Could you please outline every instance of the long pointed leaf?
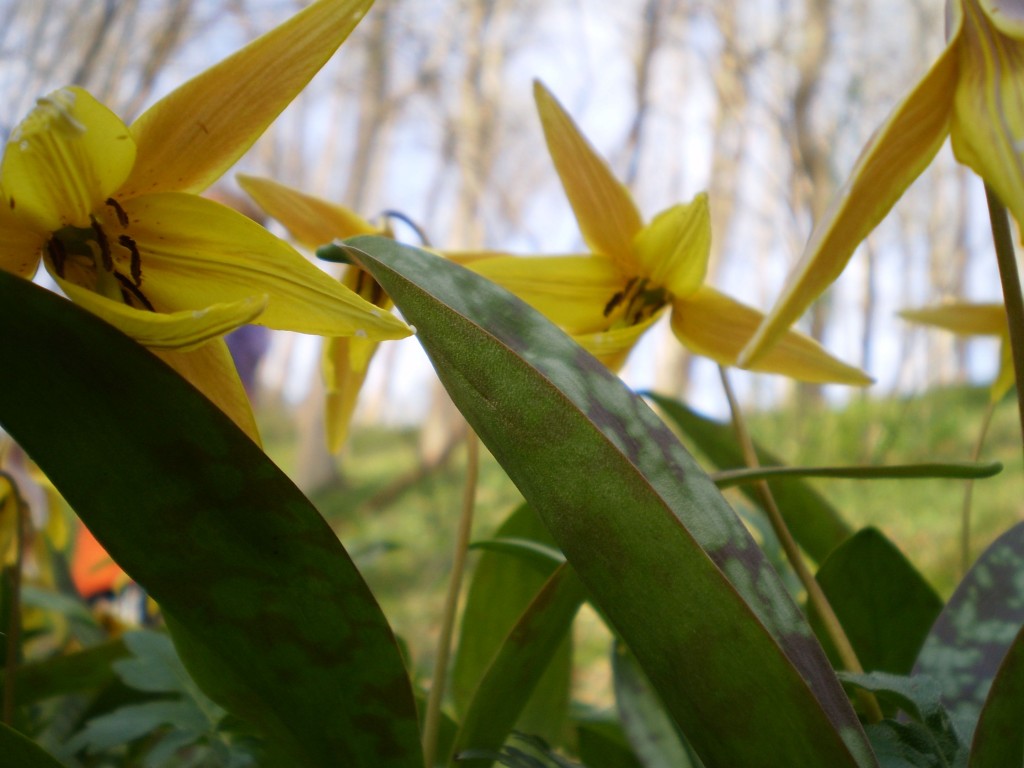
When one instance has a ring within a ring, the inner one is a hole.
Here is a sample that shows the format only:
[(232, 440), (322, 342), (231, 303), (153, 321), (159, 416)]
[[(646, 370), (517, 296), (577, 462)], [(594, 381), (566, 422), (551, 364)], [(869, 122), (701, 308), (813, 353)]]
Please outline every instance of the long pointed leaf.
[[(569, 566), (560, 565), (545, 583), (513, 628), (481, 679), (467, 708), (465, 717), (456, 736), (453, 749), (456, 755), (463, 749), (498, 750), (511, 732), (533, 691), (568, 634), (575, 616), (586, 597), (586, 592)], [(467, 766), (487, 766), (487, 762), (465, 761)]]
[(418, 250), (374, 237), (351, 240), (352, 254), (380, 282), (412, 325), (454, 401), (542, 519), (596, 602), (632, 650), (673, 717), (708, 766), (874, 765), (866, 737), (811, 631), (760, 550), (704, 472), (645, 403), (552, 324), (510, 294), (469, 271)]
[(413, 766), (422, 762), (410, 684), (388, 623), (333, 531), (283, 473), (225, 416), (162, 362), (119, 332), (73, 304), (24, 280), (0, 271), (0, 357), (8, 373), (0, 381), (0, 423), (27, 450), (118, 563), (153, 596), (187, 637), (181, 652), (191, 672), (217, 702), (252, 722), (289, 753), (292, 765)]

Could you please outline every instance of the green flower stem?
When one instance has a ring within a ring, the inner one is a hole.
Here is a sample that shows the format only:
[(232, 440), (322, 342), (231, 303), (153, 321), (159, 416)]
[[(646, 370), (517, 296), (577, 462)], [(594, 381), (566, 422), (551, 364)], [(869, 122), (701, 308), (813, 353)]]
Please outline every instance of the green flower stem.
[(0, 479), (5, 481), (14, 497), (15, 520), (15, 561), (13, 566), (4, 569), (10, 576), (10, 592), (9, 623), (6, 629), (6, 650), (2, 708), (0, 708), (0, 719), (5, 724), (13, 727), (15, 702), (15, 678), (19, 655), (21, 620), (20, 594), (28, 515), (27, 505), (19, 492), (14, 478), (6, 472), (0, 471)]
[(1024, 388), (1021, 384), (1024, 380), (1024, 298), (1021, 293), (1021, 287), (1015, 252), (1007, 210), (993, 190), (986, 184), (986, 195), (1009, 329), (1009, 337), (1014, 367), (1018, 408), (1022, 431), (1024, 437)]
[[(971, 518), (974, 482), (973, 477), (965, 482), (965, 490), (962, 508), (961, 525), (961, 572), (966, 575), (971, 563), (971, 549), (970, 545), (971, 531)], [(991, 400), (984, 414), (980, 430), (972, 453), (971, 461), (978, 462), (988, 430), (991, 424), (997, 403)]]
[[(808, 601), (820, 618), (827, 634), (832, 641), (844, 668), (853, 673), (863, 673), (863, 668), (843, 628), (822, 589), (808, 568), (797, 545), (782, 516), (766, 481), (758, 480), (754, 486), (772, 527), (790, 563), (807, 593)], [(733, 423), (747, 466), (752, 469), (759, 468), (759, 461), (725, 368), (719, 365), (720, 376), (729, 405)], [(864, 715), (869, 722), (879, 722), (882, 718), (882, 712), (874, 695), (866, 691), (859, 690), (856, 694)]]
[(441, 718), (441, 708), (446, 680), (457, 608), (470, 540), (479, 472), (479, 439), (471, 428), (466, 430), (467, 466), (462, 509), (456, 535), (456, 543), (448, 589), (443, 609), (436, 661), (430, 690), (426, 705), (423, 730), (423, 754), (425, 768), (433, 768), (437, 757), (438, 740)]

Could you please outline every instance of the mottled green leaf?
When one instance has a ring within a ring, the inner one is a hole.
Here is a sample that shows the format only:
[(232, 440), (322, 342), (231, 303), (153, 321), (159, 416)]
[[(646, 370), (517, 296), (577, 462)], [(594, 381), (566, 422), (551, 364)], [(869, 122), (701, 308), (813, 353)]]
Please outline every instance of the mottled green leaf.
[(622, 643), (616, 642), (613, 651), (613, 679), (616, 704), (623, 729), (644, 768), (696, 768), (690, 751), (676, 725), (664, 710), (660, 700), (634, 657)]
[(183, 658), (204, 689), (233, 690), (217, 702), (251, 722), (289, 752), (292, 765), (411, 766), (422, 762), (410, 684), (387, 621), (333, 531), (283, 473), (217, 409), (163, 363), (116, 330), (62, 298), (6, 273), (0, 274), (0, 357), (16, 374), (0, 380), (0, 423), (32, 456), (113, 557), (188, 632), (190, 649)]
[(1024, 709), (1024, 628), (1016, 637), (997, 672), (980, 715), (972, 744), (969, 764), (970, 768), (1002, 768), (1006, 766), (1015, 766), (1024, 762), (1024, 728), (1022, 724)]
[(353, 239), (353, 255), (374, 275), (418, 332), (419, 338), (454, 401), (542, 519), (595, 602), (630, 647), (673, 717), (709, 768), (716, 766), (874, 765), (866, 738), (812, 631), (757, 546), (709, 478), (656, 415), (616, 377), (537, 312), (479, 276), (428, 253), (379, 238)]
[[(924, 640), (942, 608), (942, 601), (904, 555), (877, 529), (867, 527), (845, 541), (830, 554), (817, 573), (817, 579), (851, 642), (864, 669), (905, 675), (910, 673)], [(833, 660), (837, 658), (816, 616), (812, 614), (811, 618), (820, 639)]]
[(0, 759), (3, 765), (13, 768), (65, 768), (56, 759), (24, 735), (0, 722)]
[[(452, 696), (460, 719), (465, 716), (476, 689), (511, 631), (563, 558), (553, 546), (551, 537), (534, 511), (524, 504), (515, 509), (496, 531), (495, 538), (475, 545), (486, 549), (474, 568), (463, 611), (459, 639), (452, 672)], [(554, 742), (559, 737), (567, 716), (570, 696), (572, 655), (571, 636), (566, 636), (547, 662), (547, 667), (526, 704), (516, 727), (524, 732), (537, 733)]]
[(978, 559), (957, 588), (929, 633), (914, 668), (914, 673), (931, 675), (941, 684), (945, 701), (965, 738), (971, 738), (992, 681), (1007, 652), (1024, 623), (1024, 523), (1018, 523), (994, 542)]
[[(769, 486), (789, 529), (804, 551), (815, 561), (820, 563), (837, 546), (851, 534), (851, 530), (835, 508), (820, 494), (803, 480), (791, 478), (769, 480)], [(745, 464), (742, 451), (731, 426), (706, 418), (682, 403), (662, 395), (646, 393), (678, 428), (719, 469), (743, 468)], [(755, 444), (756, 452), (762, 466), (782, 465), (780, 460), (762, 447)], [(741, 486), (740, 490), (755, 504), (760, 505), (760, 500), (751, 487)]]
[[(574, 617), (586, 597), (584, 588), (569, 566), (564, 564), (558, 567), (538, 592), (509, 633), (481, 678), (467, 707), (454, 742), (454, 752), (457, 757), (466, 750), (495, 750), (501, 746), (520, 718), (526, 704), (551, 661), (568, 636)], [(469, 766), (487, 764), (460, 758), (460, 763)]]

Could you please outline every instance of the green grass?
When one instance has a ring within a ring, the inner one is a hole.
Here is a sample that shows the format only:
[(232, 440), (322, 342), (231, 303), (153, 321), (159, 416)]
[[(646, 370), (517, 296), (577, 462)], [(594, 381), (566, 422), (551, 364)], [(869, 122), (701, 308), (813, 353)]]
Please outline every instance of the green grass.
[[(841, 410), (823, 408), (797, 414), (790, 410), (760, 414), (750, 419), (755, 438), (792, 465), (895, 464), (934, 461), (969, 461), (989, 399), (987, 389), (956, 387), (890, 400), (859, 399)], [(947, 480), (879, 481), (811, 480), (855, 528), (874, 525), (895, 541), (944, 598), (950, 594), (960, 579), (959, 543), (965, 481)], [(980, 460), (1003, 462), (1004, 471), (992, 478), (975, 482), (973, 503), (972, 554), (975, 558), (1000, 533), (1024, 518), (1021, 438), (1015, 400), (1011, 397), (998, 404)]]

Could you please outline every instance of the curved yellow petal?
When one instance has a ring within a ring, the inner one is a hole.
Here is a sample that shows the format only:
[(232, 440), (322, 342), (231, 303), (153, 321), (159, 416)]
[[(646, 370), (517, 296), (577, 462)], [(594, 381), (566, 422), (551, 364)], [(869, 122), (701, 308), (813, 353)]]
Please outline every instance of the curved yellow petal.
[(964, 2), (964, 20), (958, 49), (960, 74), (956, 89), (954, 115), (951, 130), (953, 152), (958, 160), (975, 170), (993, 189), (1019, 222), (1024, 221), (1024, 75), (1024, 40), (1005, 35), (992, 25), (973, 0)]
[(36, 106), (10, 135), (0, 168), (0, 180), (4, 193), (3, 205), (30, 227), (43, 232), (54, 231), (64, 226), (89, 227), (92, 213), (103, 206), (131, 171), (136, 155), (136, 148), (128, 129), (118, 117), (81, 88), (69, 86), (39, 99)]
[[(173, 368), (208, 398), (257, 444), (261, 444), (259, 433), (251, 405), (228, 348), (223, 339), (217, 338), (202, 346), (191, 350), (153, 350), (156, 355)], [(159, 403), (154, 403), (154, 407), (159, 407)]]
[(171, 313), (153, 312), (137, 309), (109, 299), (58, 277), (57, 282), (71, 300), (110, 323), (141, 344), (153, 349), (193, 349), (257, 319), (267, 305), (267, 296), (254, 296), (230, 303), (218, 303), (200, 310), (183, 310)]
[(349, 337), (326, 339), (323, 361), (325, 382), (327, 392), (325, 422), (329, 450), (333, 453), (340, 451), (344, 445), (360, 391), (366, 377), (369, 364), (379, 345), (375, 342)]
[(905, 190), (932, 160), (948, 134), (958, 69), (957, 54), (958, 27), (954, 27), (952, 40), (925, 76), (893, 111), (865, 146), (849, 177), (822, 218), (816, 225), (799, 263), (787, 278), (782, 294), (738, 358), (739, 367), (750, 367), (840, 275), (858, 245), (886, 215)]
[(624, 364), (629, 354), (641, 337), (664, 313), (664, 307), (649, 317), (634, 324), (586, 334), (574, 334), (573, 339), (611, 370), (617, 372)]
[[(739, 352), (763, 319), (761, 312), (728, 297), (707, 285), (693, 295), (675, 301), (671, 318), (672, 330), (681, 343), (695, 353), (709, 358), (722, 365), (733, 366)], [(835, 383), (862, 386), (872, 383), (872, 379), (859, 369), (844, 363), (831, 355), (818, 343), (805, 335), (787, 330), (778, 341), (750, 366), (750, 370), (780, 374), (802, 381), (817, 383)]]
[(700, 193), (689, 204), (678, 204), (658, 214), (634, 239), (634, 248), (641, 273), (648, 277), (654, 285), (664, 287), (676, 297), (686, 296), (697, 290), (703, 283), (706, 276), (711, 244), (711, 231), (707, 197), (706, 193)]
[(952, 302), (946, 304), (918, 309), (900, 311), (900, 316), (910, 321), (944, 329), (960, 335), (982, 335), (997, 336), (1002, 338), (1000, 367), (997, 376), (990, 389), (990, 397), (993, 402), (1000, 400), (1013, 385), (1015, 380), (1012, 352), (1009, 342), (1009, 329), (1005, 306), (1001, 303), (988, 303), (984, 304)]
[(515, 294), (571, 334), (581, 334), (600, 330), (608, 326), (609, 320), (605, 311), (615, 295), (623, 290), (624, 281), (618, 270), (610, 260), (592, 255), (584, 256), (569, 255), (536, 257), (506, 256), (474, 261), (468, 264), (468, 268)]
[(1003, 33), (1012, 37), (1024, 38), (1024, 4), (1019, 0), (978, 0), (978, 4), (995, 27)]
[(1004, 305), (1000, 303), (983, 304), (954, 302), (931, 307), (902, 311), (898, 314), (907, 320), (948, 330), (961, 335), (989, 335), (1004, 336), (1008, 334), (1007, 316)]
[(318, 0), (269, 32), (173, 91), (146, 111), (130, 126), (140, 149), (136, 165), (122, 192), (122, 196), (161, 191), (202, 191), (231, 167), (307, 84), (344, 41), (371, 5), (373, 0)]
[(1000, 352), (1000, 366), (995, 380), (990, 388), (990, 398), (992, 402), (998, 402), (1015, 385), (1015, 373), (1011, 347), (1008, 337), (1004, 337)]
[(402, 338), (412, 333), (407, 326), (391, 314), (363, 300), (301, 256), (298, 252), (245, 216), (215, 202), (191, 194), (167, 193), (137, 197), (126, 201), (123, 207), (131, 222), (128, 231), (138, 249), (141, 263), (141, 291), (157, 310), (202, 309), (216, 303), (237, 301), (253, 295), (267, 294), (270, 301), (257, 322), (266, 326), (325, 336), (359, 335), (376, 340)]
[[(10, 212), (9, 208), (0, 202), (0, 269), (30, 279), (38, 269), (42, 251), (49, 237), (46, 233), (32, 227), (26, 227), (22, 221)], [(0, 189), (0, 201), (6, 200)]]
[(284, 226), (298, 243), (312, 249), (339, 239), (369, 234), (380, 234), (380, 230), (352, 211), (268, 179), (239, 174), (235, 177), (241, 187), (265, 212)]
[(605, 160), (599, 156), (568, 114), (540, 81), (534, 81), (534, 95), (549, 151), (587, 246), (594, 252), (611, 258), (625, 272), (634, 274), (637, 268), (632, 250), (633, 239), (642, 228), (642, 218), (628, 190), (614, 176)]

